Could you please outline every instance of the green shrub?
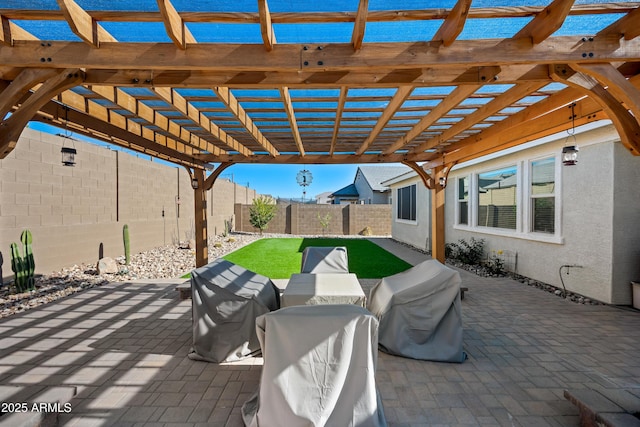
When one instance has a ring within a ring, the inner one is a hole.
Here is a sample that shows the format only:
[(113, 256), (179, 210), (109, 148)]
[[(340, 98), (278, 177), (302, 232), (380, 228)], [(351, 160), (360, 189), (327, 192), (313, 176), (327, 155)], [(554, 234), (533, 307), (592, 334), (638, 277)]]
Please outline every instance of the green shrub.
[(481, 264), (484, 251), (484, 239), (476, 239), (472, 236), (469, 242), (468, 242), (461, 238), (457, 243), (450, 243), (445, 245), (445, 256), (448, 258), (459, 261), (462, 263), (470, 265), (476, 265)]

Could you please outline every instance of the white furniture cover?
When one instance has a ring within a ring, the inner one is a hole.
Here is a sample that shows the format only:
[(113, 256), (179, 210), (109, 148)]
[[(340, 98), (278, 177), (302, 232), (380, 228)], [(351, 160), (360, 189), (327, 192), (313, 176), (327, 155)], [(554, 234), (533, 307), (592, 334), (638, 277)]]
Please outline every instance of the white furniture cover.
[(293, 427), (304, 426), (351, 427), (386, 426), (382, 405), (375, 385), (375, 374), (377, 359), (377, 334), (378, 322), (366, 309), (353, 305), (339, 305), (286, 306), (286, 308), (258, 317), (256, 324), (264, 359), (259, 391), (242, 406), (244, 426), (258, 427), (281, 426)]
[(285, 307), (297, 305), (340, 304), (355, 304), (364, 307), (366, 303), (366, 297), (355, 274), (349, 273), (330, 273), (310, 274), (303, 273), (292, 275), (281, 297), (281, 307)]
[(302, 254), (301, 273), (349, 273), (348, 259), (346, 247), (317, 247), (309, 246), (304, 249)]
[(381, 350), (391, 354), (423, 360), (454, 362), (463, 362), (466, 358), (463, 348), (463, 333), (460, 294), (460, 285), (461, 281), (459, 273), (435, 260), (427, 260), (401, 273), (384, 278), (371, 289), (368, 308), (379, 319), (379, 342)]
[(219, 363), (239, 360), (260, 353), (260, 347), (256, 333), (255, 320), (258, 316), (279, 308), (279, 290), (269, 278), (255, 273), (223, 259), (218, 259), (191, 272), (193, 331), (193, 342), (189, 357), (193, 359)]

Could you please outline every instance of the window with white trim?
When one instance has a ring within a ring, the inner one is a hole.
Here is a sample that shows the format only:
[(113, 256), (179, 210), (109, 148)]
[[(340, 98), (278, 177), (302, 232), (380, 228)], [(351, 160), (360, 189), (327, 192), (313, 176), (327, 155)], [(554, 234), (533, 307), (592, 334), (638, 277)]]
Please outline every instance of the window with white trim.
[(478, 196), (477, 199), (477, 226), (488, 227), (517, 230), (517, 215), (518, 205), (517, 201), (518, 193), (518, 182), (517, 165), (478, 174), (477, 187)]
[(457, 189), (457, 196), (458, 210), (457, 223), (461, 225), (469, 225), (469, 177), (465, 176), (457, 179), (458, 186)]
[(403, 220), (416, 221), (416, 184), (415, 184), (397, 189), (397, 219)]
[(558, 154), (547, 154), (532, 158), (524, 159), (488, 170), (482, 170), (466, 175), (456, 176), (455, 211), (455, 228), (481, 233), (554, 243), (563, 243), (561, 214), (562, 210), (561, 183), (561, 164)]
[(543, 159), (530, 162), (530, 230), (533, 232), (539, 232), (553, 234), (555, 233), (555, 203), (556, 199), (555, 194), (555, 157)]

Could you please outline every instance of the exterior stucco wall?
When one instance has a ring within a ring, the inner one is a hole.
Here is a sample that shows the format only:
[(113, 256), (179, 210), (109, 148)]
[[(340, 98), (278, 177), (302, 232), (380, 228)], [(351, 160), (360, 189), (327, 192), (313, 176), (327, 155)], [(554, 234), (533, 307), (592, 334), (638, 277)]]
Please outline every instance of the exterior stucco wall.
[(640, 223), (640, 165), (640, 157), (630, 155), (629, 151), (620, 143), (616, 143), (614, 147), (614, 169), (613, 222), (614, 226), (613, 233), (613, 259), (612, 272), (613, 276), (612, 301), (630, 301), (631, 294), (629, 281), (640, 281)]
[[(37, 273), (46, 274), (53, 270), (79, 263), (94, 263), (100, 255), (116, 257), (123, 254), (122, 226), (126, 223), (129, 227), (131, 250), (136, 252), (194, 237), (194, 198), (186, 169), (154, 161), (80, 141), (73, 142), (77, 151), (75, 168), (61, 165), (62, 139), (54, 135), (26, 128), (21, 136), (15, 149), (4, 159), (0, 160), (0, 250), (4, 257), (3, 277), (11, 277), (9, 248), (11, 242), (18, 242), (23, 229), (29, 228), (33, 235), (33, 246)], [(209, 204), (208, 230), (210, 234), (222, 233), (225, 219), (230, 220), (234, 214), (234, 200), (251, 203), (256, 192), (220, 178), (208, 194)], [(179, 195), (180, 204), (175, 203)]]
[[(417, 248), (425, 250), (430, 250), (431, 234), (431, 229), (430, 192), (418, 177), (414, 176), (399, 182), (390, 184), (392, 195), (392, 235), (394, 239), (411, 245)], [(416, 222), (397, 219), (397, 189), (408, 186), (416, 183), (416, 203), (417, 208), (416, 215)]]
[[(562, 286), (558, 269), (563, 265), (579, 265), (583, 268), (570, 268), (570, 275), (562, 274), (567, 289), (607, 303), (630, 304), (630, 295), (614, 294), (611, 290), (623, 285), (629, 290), (629, 278), (614, 278), (612, 270), (614, 250), (614, 224), (617, 229), (625, 228), (625, 224), (614, 222), (614, 168), (618, 143), (611, 143), (618, 138), (612, 125), (576, 136), (580, 148), (578, 165), (571, 167), (560, 166), (556, 209), (560, 209), (560, 231), (555, 242), (541, 235), (539, 240), (525, 233), (515, 236), (493, 229), (469, 229), (455, 225), (456, 203), (455, 180), (459, 177), (515, 164), (527, 167), (529, 160), (555, 155), (561, 152), (564, 139), (464, 167), (455, 168), (449, 176), (449, 185), (446, 191), (446, 242), (455, 242), (459, 239), (480, 238), (485, 239), (485, 249), (517, 252), (517, 273), (556, 286)], [(519, 209), (523, 209), (527, 190), (522, 188)], [(616, 259), (616, 264), (626, 262), (622, 259)]]

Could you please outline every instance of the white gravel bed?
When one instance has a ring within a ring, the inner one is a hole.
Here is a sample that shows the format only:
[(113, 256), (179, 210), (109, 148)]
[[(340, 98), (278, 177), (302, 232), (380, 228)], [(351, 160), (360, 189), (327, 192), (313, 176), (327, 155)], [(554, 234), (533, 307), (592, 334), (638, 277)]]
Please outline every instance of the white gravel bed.
[[(168, 245), (131, 255), (130, 265), (125, 265), (124, 255), (115, 259), (119, 267), (119, 274), (98, 274), (96, 264), (78, 264), (49, 274), (36, 277), (36, 290), (17, 294), (12, 294), (7, 283), (0, 291), (0, 319), (56, 300), (81, 291), (114, 282), (122, 282), (140, 279), (166, 279), (179, 278), (195, 268), (195, 250), (182, 248), (187, 245), (184, 241), (181, 245)], [(210, 261), (234, 251), (254, 241), (264, 237), (320, 237), (363, 238), (362, 236), (297, 236), (277, 234), (239, 233), (234, 232), (226, 236), (213, 236), (209, 238), (208, 252)]]

